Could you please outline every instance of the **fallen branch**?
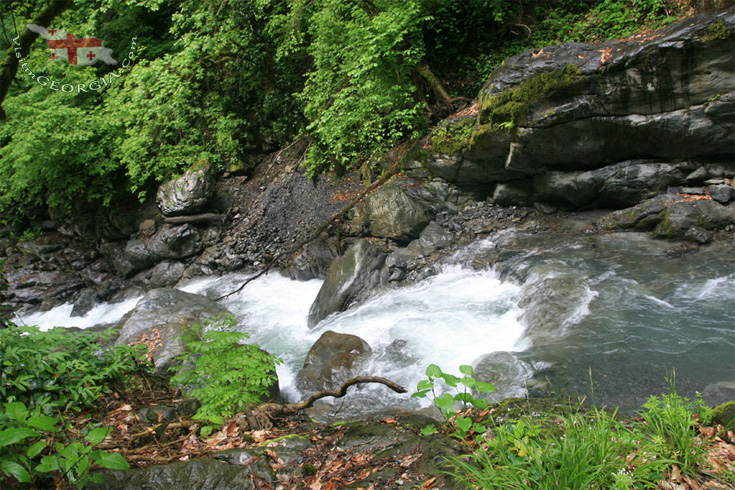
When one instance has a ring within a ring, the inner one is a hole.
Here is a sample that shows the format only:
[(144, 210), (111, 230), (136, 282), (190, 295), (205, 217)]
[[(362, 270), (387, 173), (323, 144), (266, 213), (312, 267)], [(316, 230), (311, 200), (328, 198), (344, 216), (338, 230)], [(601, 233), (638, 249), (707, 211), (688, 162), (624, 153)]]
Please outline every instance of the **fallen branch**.
[[(385, 378), (374, 376), (358, 376), (350, 379), (342, 384), (339, 390), (323, 390), (311, 396), (305, 401), (298, 403), (289, 403), (285, 404), (269, 403), (255, 407), (246, 419), (251, 430), (258, 430), (264, 427), (272, 426), (272, 420), (295, 415), (301, 411), (312, 407), (315, 402), (323, 398), (328, 397), (341, 398), (345, 396), (349, 387), (361, 384), (382, 384), (397, 393), (407, 393), (406, 389), (398, 384)], [(253, 418), (258, 426), (253, 428)]]

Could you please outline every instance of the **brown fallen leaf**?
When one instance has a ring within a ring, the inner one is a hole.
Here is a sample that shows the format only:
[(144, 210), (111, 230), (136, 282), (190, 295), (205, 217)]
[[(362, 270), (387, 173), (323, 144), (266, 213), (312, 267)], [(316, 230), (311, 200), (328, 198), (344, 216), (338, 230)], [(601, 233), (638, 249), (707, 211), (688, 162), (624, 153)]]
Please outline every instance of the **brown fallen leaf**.
[(437, 480), (438, 476), (437, 476), (425, 481), (422, 486), (421, 489), (428, 489), (433, 488), (433, 485), (436, 480)]
[(542, 48), (541, 50), (534, 54), (532, 54), (532, 58), (537, 58), (543, 54), (544, 50)]
[(715, 435), (715, 428), (713, 427), (700, 427), (700, 432), (705, 438), (710, 439), (714, 437)]

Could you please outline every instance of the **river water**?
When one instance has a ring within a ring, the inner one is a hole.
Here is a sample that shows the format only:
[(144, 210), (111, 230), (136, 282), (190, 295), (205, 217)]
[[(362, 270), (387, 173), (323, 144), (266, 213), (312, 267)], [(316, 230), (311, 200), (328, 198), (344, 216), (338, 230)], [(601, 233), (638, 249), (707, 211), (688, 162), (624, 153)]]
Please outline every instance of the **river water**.
[[(592, 398), (597, 403), (633, 411), (651, 394), (662, 393), (674, 371), (678, 392), (690, 396), (717, 383), (735, 383), (735, 254), (726, 246), (705, 247), (680, 257), (670, 257), (665, 250), (672, 245), (634, 233), (544, 240), (510, 231), (462, 249), (438, 269), (439, 273), (415, 284), (379, 293), (360, 305), (330, 317), (309, 331), (305, 317), (322, 283), (318, 280), (297, 282), (273, 273), (258, 279), (222, 303), (238, 318), (238, 328), (251, 334), (251, 339), (284, 360), (278, 371), (282, 392), (292, 400), (303, 398), (294, 381), (311, 345), (327, 330), (358, 335), (372, 347), (373, 355), (362, 369), (367, 374), (385, 376), (413, 390), (428, 364), (433, 363), (456, 375), (459, 364), (475, 365), (478, 377), (497, 384), (501, 391), (495, 397), (558, 394)], [(100, 305), (84, 317), (70, 318), (71, 304), (22, 318), (25, 322), (46, 328), (56, 325), (85, 327), (115, 321), (136, 305), (136, 298), (123, 303)], [(352, 415), (392, 406), (418, 407), (420, 402), (378, 386), (356, 391), (337, 404), (342, 415)], [(238, 287), (247, 276), (231, 274), (197, 279), (180, 289), (215, 298)]]

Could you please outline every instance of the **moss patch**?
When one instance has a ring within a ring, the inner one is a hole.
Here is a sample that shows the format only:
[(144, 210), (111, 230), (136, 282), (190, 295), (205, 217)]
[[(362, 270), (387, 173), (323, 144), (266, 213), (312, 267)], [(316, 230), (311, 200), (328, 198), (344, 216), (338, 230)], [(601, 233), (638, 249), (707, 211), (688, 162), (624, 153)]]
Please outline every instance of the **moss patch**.
[(489, 124), (493, 130), (509, 129), (522, 123), (525, 119), (529, 109), (534, 102), (542, 98), (550, 96), (576, 83), (581, 77), (581, 70), (575, 65), (568, 63), (564, 69), (539, 74), (526, 80), (517, 87), (503, 92), (497, 96), (484, 95), (480, 102), (480, 125)]
[(718, 19), (717, 21), (713, 23), (708, 27), (706, 35), (701, 38), (704, 41), (725, 40), (730, 38), (731, 33), (722, 19)]
[(474, 124), (474, 118), (465, 118), (455, 122), (447, 122), (433, 129), (431, 133), (431, 142), (434, 153), (445, 154), (454, 154), (462, 152), (470, 148), (472, 132), (472, 128)]
[(712, 417), (713, 421), (724, 426), (729, 430), (735, 430), (735, 401), (729, 401), (712, 409)]

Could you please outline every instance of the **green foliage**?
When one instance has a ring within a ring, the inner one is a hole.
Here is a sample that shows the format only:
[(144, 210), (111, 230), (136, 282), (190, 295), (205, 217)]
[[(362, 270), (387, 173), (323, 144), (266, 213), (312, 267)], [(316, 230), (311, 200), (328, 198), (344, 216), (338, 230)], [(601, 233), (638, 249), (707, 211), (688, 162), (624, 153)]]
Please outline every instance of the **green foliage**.
[(304, 113), (309, 122), (307, 129), (315, 141), (305, 163), (312, 172), (332, 168), (355, 168), (361, 161), (375, 156), (400, 139), (417, 136), (427, 125), (426, 115), (415, 95), (416, 90), (412, 78), (414, 69), (424, 55), (420, 32), (421, 24), (424, 20), (418, 0), (410, 0), (398, 3), (390, 0), (357, 3), (346, 0), (320, 0), (311, 7), (315, 11), (308, 17), (310, 42), (307, 51), (313, 59), (313, 67), (307, 75), (301, 98), (305, 102)]
[(269, 392), (270, 388), (276, 380), (275, 366), (282, 362), (279, 358), (264, 351), (256, 344), (241, 344), (250, 337), (245, 333), (231, 331), (237, 324), (232, 316), (222, 319), (208, 321), (205, 326), (193, 325), (182, 339), (188, 351), (177, 358), (183, 366), (170, 368), (175, 373), (171, 381), (173, 386), (182, 387), (192, 397), (200, 401), (202, 404), (194, 418), (210, 421), (218, 425), (223, 423), (224, 417), (230, 416), (247, 406), (262, 402)]
[[(440, 411), (446, 421), (453, 421), (455, 430), (453, 434), (463, 440), (472, 432), (483, 434), (486, 429), (482, 424), (473, 423), (472, 418), (460, 415), (455, 417), (456, 408), (459, 403), (465, 411), (470, 407), (485, 409), (489, 403), (485, 398), (475, 398), (472, 393), (488, 393), (496, 391), (496, 387), (489, 383), (474, 380), (472, 366), (466, 365), (459, 366), (459, 372), (465, 376), (460, 377), (443, 372), (439, 366), (432, 364), (427, 367), (425, 374), (427, 378), (418, 383), (416, 392), (412, 394), (412, 398), (422, 398), (431, 397), (433, 403)], [(437, 394), (437, 381), (447, 386), (454, 389), (454, 394), (447, 392)], [(429, 426), (422, 432), (426, 435), (435, 432), (436, 427)]]
[(71, 333), (61, 327), (42, 333), (37, 327), (12, 325), (8, 328), (0, 330), (0, 395), (4, 400), (24, 402), (32, 411), (37, 408), (47, 415), (58, 409), (64, 410), (92, 404), (104, 390), (109, 381), (135, 372), (143, 368), (141, 351), (127, 347), (117, 347), (100, 352), (100, 344), (108, 341), (115, 335), (113, 330), (97, 333)]
[(706, 418), (711, 418), (711, 413), (698, 396), (694, 401), (678, 396), (675, 391), (660, 397), (651, 396), (643, 406), (642, 417), (646, 422), (651, 441), (656, 447), (658, 453), (669, 459), (675, 460), (680, 464), (682, 472), (692, 474), (695, 470), (694, 465), (701, 461), (705, 449), (696, 436), (695, 425), (696, 427), (695, 413), (704, 413)]
[(128, 465), (121, 456), (94, 449), (109, 433), (109, 429), (90, 426), (81, 440), (66, 433), (63, 421), (72, 412), (91, 406), (112, 380), (137, 372), (143, 368), (139, 351), (125, 347), (116, 347), (101, 352), (101, 343), (109, 342), (113, 335), (112, 331), (100, 333), (71, 333), (61, 328), (42, 333), (37, 327), (16, 326), (10, 322), (5, 329), (0, 329), (0, 397), (6, 401), (0, 410), (0, 483), (11, 486), (12, 482), (36, 484), (53, 475), (82, 489), (90, 479), (90, 470), (95, 465), (115, 469), (125, 469)]
[(594, 408), (589, 414), (575, 413), (544, 419), (539, 416), (524, 418), (504, 424), (494, 429), (494, 437), (483, 441), (480, 447), (467, 460), (455, 459), (456, 476), (470, 488), (548, 490), (561, 488), (592, 489), (621, 489), (653, 487), (671, 462), (641, 450), (638, 441), (639, 435), (616, 419), (615, 415)]
[(93, 447), (102, 442), (110, 433), (110, 428), (97, 427), (89, 430), (82, 440), (67, 440), (61, 431), (62, 423), (59, 418), (41, 415), (33, 415), (23, 402), (3, 403), (3, 408), (0, 412), (0, 482), (8, 484), (14, 481), (30, 484), (55, 475), (81, 489), (90, 481), (100, 482), (102, 477), (90, 475), (91, 467), (96, 466), (112, 469), (128, 469), (130, 465), (117, 453), (106, 453)]
[(446, 122), (435, 127), (431, 132), (431, 142), (433, 151), (442, 154), (455, 154), (468, 149), (470, 145), (475, 118), (466, 118), (456, 122)]

